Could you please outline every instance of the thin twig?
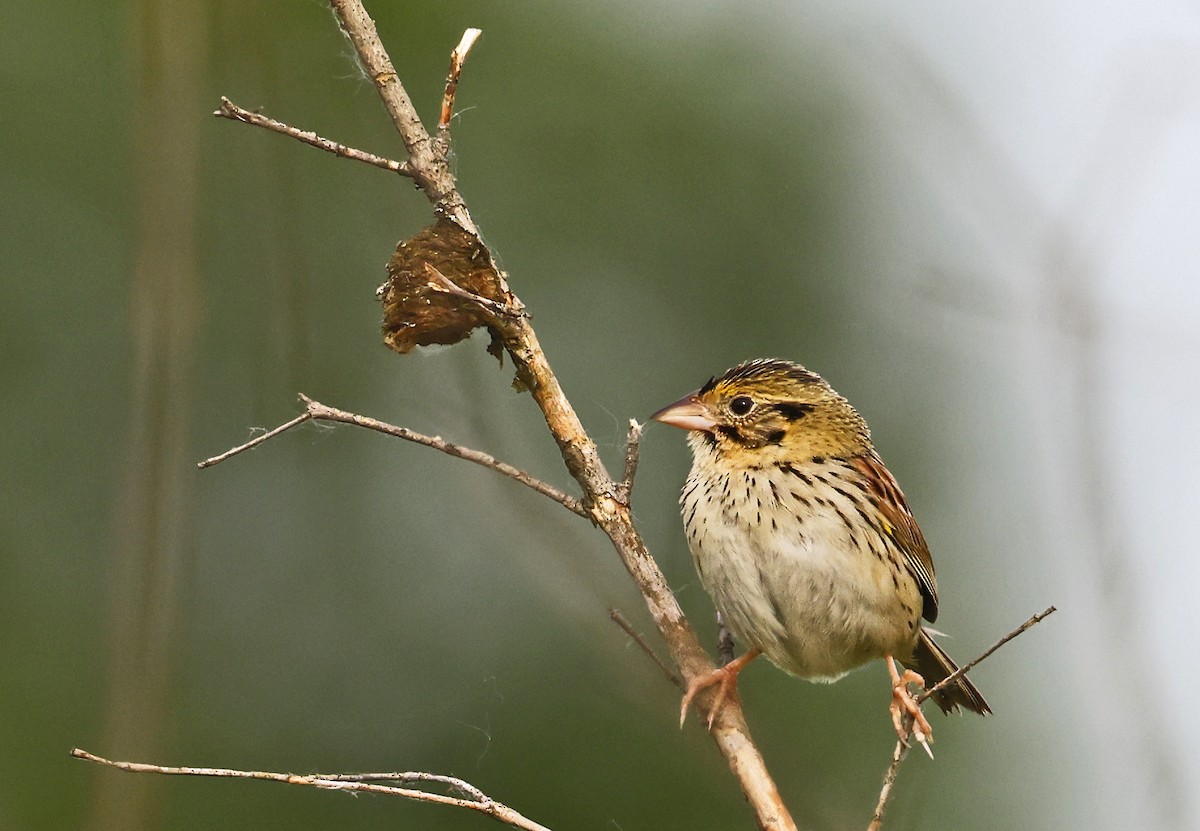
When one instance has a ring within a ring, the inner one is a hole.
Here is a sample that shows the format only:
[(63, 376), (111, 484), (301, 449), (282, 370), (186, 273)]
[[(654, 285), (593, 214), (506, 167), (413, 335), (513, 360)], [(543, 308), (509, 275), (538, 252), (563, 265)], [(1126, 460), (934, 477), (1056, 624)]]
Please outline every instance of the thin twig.
[(917, 700), (918, 704), (954, 682), (961, 676), (976, 666), (1010, 641), (1041, 621), (1056, 611), (1056, 606), (1051, 606), (1043, 611), (1032, 616), (1017, 628), (1007, 634), (977, 657), (962, 666), (919, 696)]
[(438, 127), (442, 131), (448, 130), (453, 113), (455, 96), (461, 72), (468, 53), (482, 32), (477, 28), (467, 28), (456, 48), (452, 51)]
[(415, 782), (431, 782), (445, 785), (466, 795), (476, 801), (485, 801), (489, 798), (481, 790), (462, 779), (445, 775), (420, 771), (410, 772), (367, 773), (309, 774), (314, 778), (333, 781), (352, 782), (370, 782), (389, 781), (410, 783)]
[(231, 457), (251, 449), (300, 424), (313, 419), (312, 412), (305, 412), (299, 416), (260, 435), (241, 445), (232, 448), (220, 454), (197, 463), (198, 468), (203, 469), (217, 464)]
[(611, 619), (640, 647), (663, 672), (670, 681), (677, 687), (682, 690), (686, 688), (683, 679), (663, 662), (645, 639), (617, 609), (609, 608), (609, 614)]
[[(1056, 607), (1052, 606), (1033, 616), (1011, 631), (974, 659), (970, 661), (922, 694), (916, 699), (919, 704), (945, 687), (989, 657), (1000, 648), (1056, 611)], [(879, 831), (882, 827), (883, 817), (900, 764), (907, 755), (908, 748), (904, 740), (898, 740), (891, 761), (884, 777), (884, 781), (873, 817), (868, 827), (868, 831)]]
[(305, 413), (248, 442), (198, 463), (200, 468), (209, 467), (250, 449), (306, 421), (328, 421), (356, 425), (438, 450), (449, 455), (472, 462), (502, 474), (557, 502), (581, 517), (591, 517), (580, 501), (549, 484), (514, 466), (498, 460), (486, 453), (449, 442), (437, 436), (431, 436), (325, 405), (301, 394), (300, 398), (307, 405)]
[[(550, 831), (546, 827), (524, 816), (515, 810), (489, 797), (474, 786), (452, 777), (421, 773), (336, 775), (329, 777), (318, 774), (309, 775), (216, 768), (162, 766), (151, 764), (109, 760), (75, 747), (70, 756), (134, 773), (154, 773), (158, 774), (253, 779), (316, 787), (320, 789), (384, 794), (476, 811), (524, 831)], [(431, 792), (372, 783), (369, 779), (387, 779), (393, 781), (427, 781), (448, 784), (468, 794), (470, 798), (459, 798)]]
[(639, 461), (640, 440), (643, 428), (641, 424), (634, 419), (630, 419), (627, 437), (624, 467), (622, 480), (618, 483), (616, 491), (619, 501), (628, 506), (630, 502), (633, 484)]
[(309, 145), (329, 152), (339, 157), (358, 161), (411, 178), (413, 174), (412, 170), (406, 162), (399, 162), (356, 149), (322, 137), (312, 131), (301, 130), (274, 119), (253, 111), (247, 110), (222, 97), (220, 108), (213, 112), (214, 116), (229, 119), (256, 126), (288, 136)]
[(868, 831), (880, 831), (882, 824), (885, 810), (891, 794), (898, 772), (901, 763), (907, 755), (908, 747), (903, 741), (897, 741), (890, 764), (884, 776), (884, 781), (871, 822), (868, 827)]
[(435, 291), (458, 297), (482, 308), (491, 317), (496, 318), (510, 316), (527, 316), (526, 312), (521, 308), (504, 304), (479, 295), (464, 289), (448, 278), (439, 270), (427, 261), (424, 266), (426, 272), (430, 279), (428, 286)]
[(449, 442), (437, 436), (430, 436), (353, 413), (330, 407), (301, 395), (314, 419), (352, 424), (426, 446), (491, 469), (517, 481), (557, 502), (578, 515), (589, 519), (589, 514), (580, 501), (524, 471), (509, 464), (498, 460), (486, 453)]

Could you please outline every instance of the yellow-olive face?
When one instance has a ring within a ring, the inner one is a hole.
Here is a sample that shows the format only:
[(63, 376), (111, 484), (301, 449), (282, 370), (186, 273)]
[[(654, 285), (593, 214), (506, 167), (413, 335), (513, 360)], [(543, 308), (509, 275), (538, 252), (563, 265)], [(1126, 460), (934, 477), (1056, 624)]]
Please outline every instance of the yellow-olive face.
[(869, 439), (865, 425), (853, 408), (820, 377), (797, 364), (776, 360), (755, 360), (735, 367), (718, 378), (713, 378), (698, 391), (659, 411), (652, 417), (662, 422), (703, 434), (703, 441), (726, 452), (781, 446), (798, 453), (858, 453)]

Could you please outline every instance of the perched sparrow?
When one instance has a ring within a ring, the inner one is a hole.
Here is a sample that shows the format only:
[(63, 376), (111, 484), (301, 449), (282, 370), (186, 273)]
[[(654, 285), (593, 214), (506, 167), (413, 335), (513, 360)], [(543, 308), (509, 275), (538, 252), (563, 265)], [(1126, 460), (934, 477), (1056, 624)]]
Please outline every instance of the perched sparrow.
[[(894, 478), (874, 450), (867, 425), (851, 405), (816, 374), (792, 362), (761, 359), (743, 363), (654, 415), (655, 420), (687, 430), (694, 461), (680, 500), (688, 541), (699, 576), (725, 623), (748, 649), (740, 658), (691, 684), (682, 703), (681, 722), (695, 693), (708, 686), (719, 685), (714, 714), (736, 686), (737, 673), (761, 653), (784, 670), (809, 680), (831, 682), (872, 659), (884, 658), (894, 687), (890, 709), (897, 734), (907, 740), (902, 715), (912, 716), (914, 736), (926, 746), (933, 733), (908, 685), (934, 684), (958, 669), (920, 622), (936, 620), (938, 599), (933, 564), (925, 541)], [(960, 705), (983, 715), (991, 710), (971, 681), (962, 676), (933, 697), (947, 714)], [(898, 672), (896, 661), (911, 668)]]

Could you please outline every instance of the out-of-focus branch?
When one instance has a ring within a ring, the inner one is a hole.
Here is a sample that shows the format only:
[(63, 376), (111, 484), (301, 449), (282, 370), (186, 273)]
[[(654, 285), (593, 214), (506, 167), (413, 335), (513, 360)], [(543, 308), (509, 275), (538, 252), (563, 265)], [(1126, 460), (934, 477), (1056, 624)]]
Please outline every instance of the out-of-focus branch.
[[(354, 793), (375, 793), (476, 811), (523, 831), (549, 831), (551, 830), (490, 797), (473, 785), (458, 778), (423, 772), (409, 772), (324, 775), (320, 774), (300, 775), (289, 773), (196, 767), (176, 767), (110, 760), (77, 748), (70, 751), (72, 757), (116, 768), (128, 772), (263, 780)], [(407, 783), (434, 783), (448, 786), (466, 795), (461, 797), (379, 783), (384, 781)]]
[(616, 608), (609, 608), (610, 619), (620, 627), (632, 640), (662, 671), (669, 681), (681, 690), (685, 690), (686, 686), (678, 675), (666, 665), (645, 639), (621, 613)]
[[(185, 469), (198, 389), (197, 355), (202, 351), (201, 325), (208, 287), (201, 264), (203, 155), (193, 104), (205, 91), (206, 61), (210, 48), (209, 15), (201, 3), (164, 4), (150, 0), (115, 5), (127, 25), (126, 66), (133, 94), (126, 111), (131, 164), (122, 177), (138, 208), (128, 218), (131, 250), (126, 321), (130, 367), (123, 410), (126, 416), (124, 435), (116, 435), (120, 473), (105, 501), (114, 508), (110, 535), (94, 540), (94, 555), (105, 560), (99, 578), (108, 588), (104, 612), (91, 626), (102, 633), (105, 673), (100, 701), (93, 702), (101, 741), (118, 743), (133, 754), (159, 754), (176, 727), (181, 666), (178, 640), (187, 608), (187, 584), (198, 548), (194, 539), (194, 480)], [(81, 828), (146, 831), (156, 822), (157, 782), (144, 778), (97, 777), (74, 824)], [(12, 738), (17, 727), (11, 719), (5, 733)], [(17, 33), (10, 15), (5, 30)]]

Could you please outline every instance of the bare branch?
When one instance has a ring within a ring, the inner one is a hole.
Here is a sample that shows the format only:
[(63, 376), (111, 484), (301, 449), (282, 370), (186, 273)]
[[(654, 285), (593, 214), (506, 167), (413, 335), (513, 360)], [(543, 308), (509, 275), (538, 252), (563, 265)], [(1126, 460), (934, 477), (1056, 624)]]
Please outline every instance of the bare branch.
[(358, 161), (408, 177), (414, 176), (408, 163), (391, 160), (365, 151), (359, 150), (322, 137), (314, 132), (301, 130), (256, 112), (244, 109), (222, 96), (220, 107), (212, 115), (256, 126), (291, 137), (306, 144), (331, 153), (339, 157)]
[(922, 702), (945, 687), (953, 683), (961, 676), (990, 656), (1000, 648), (1056, 611), (1056, 606), (1051, 606), (1043, 611), (1032, 616), (1018, 627), (1007, 634), (978, 656), (961, 667), (918, 697), (918, 703)]
[(472, 462), (502, 474), (557, 502), (581, 517), (590, 518), (590, 514), (580, 501), (549, 484), (514, 466), (498, 460), (486, 453), (449, 442), (437, 436), (430, 436), (364, 416), (327, 406), (300, 394), (307, 408), (305, 413), (248, 442), (199, 463), (200, 468), (209, 467), (256, 446), (305, 421), (329, 421), (356, 425), (438, 450), (449, 455)]
[[(989, 657), (1003, 646), (1056, 611), (1056, 607), (1052, 606), (1034, 615), (1004, 636), (989, 648), (919, 696), (917, 702), (922, 702), (945, 687)], [(884, 781), (873, 817), (868, 827), (868, 831), (877, 831), (881, 830), (885, 810), (901, 763), (907, 755), (908, 745), (902, 740), (898, 740), (891, 761), (884, 777)], [(927, 743), (924, 748), (929, 752)]]
[(687, 688), (681, 677), (664, 663), (650, 646), (645, 639), (617, 609), (610, 607), (609, 612), (610, 617), (651, 659), (663, 672), (668, 679), (677, 687), (682, 690)]
[[(493, 321), (492, 326), (516, 367), (518, 378), (531, 393), (557, 443), (567, 469), (580, 485), (588, 516), (610, 539), (617, 553), (640, 590), (653, 619), (684, 677), (689, 680), (709, 673), (715, 668), (685, 617), (666, 580), (634, 524), (630, 508), (617, 499), (618, 487), (602, 462), (597, 447), (586, 431), (552, 370), (527, 316), (511, 316)], [(433, 143), (395, 72), (371, 19), (358, 0), (330, 0), (331, 7), (355, 48), (405, 144), (415, 179), (440, 214), (450, 216), (468, 233), (479, 235), (462, 199), (445, 156), (445, 143)], [(716, 715), (711, 732), (751, 806), (760, 827), (766, 831), (793, 831), (796, 827), (750, 735), (738, 701), (729, 699)], [(707, 720), (715, 698), (706, 690), (696, 701), (698, 712)]]
[(579, 501), (554, 487), (511, 465), (497, 460), (489, 454), (449, 442), (437, 436), (430, 436), (363, 416), (327, 406), (301, 395), (313, 419), (352, 424), (436, 449), (449, 455), (479, 464), (515, 480), (561, 504), (581, 517), (590, 518), (589, 513)]
[(367, 782), (390, 781), (410, 783), (415, 782), (430, 782), (442, 784), (467, 795), (471, 799), (482, 802), (489, 799), (481, 790), (462, 779), (445, 775), (419, 771), (415, 772), (395, 772), (339, 774), (309, 774), (315, 778), (334, 781), (355, 782)]
[(462, 69), (468, 53), (482, 32), (479, 28), (467, 28), (464, 33), (457, 47), (452, 51), (439, 122), (439, 130), (444, 131), (448, 130), (453, 113), (455, 96)]
[[(378, 774), (296, 775), (298, 774), (199, 767), (173, 767), (142, 763), (109, 760), (76, 747), (69, 753), (73, 757), (134, 773), (253, 779), (316, 787), (321, 789), (382, 794), (476, 811), (524, 831), (550, 831), (546, 827), (524, 816), (515, 810), (489, 797), (477, 788), (459, 779), (421, 772)], [(375, 784), (377, 780), (405, 782), (432, 782), (449, 785), (466, 794), (467, 798), (454, 797), (426, 791), (379, 784)]]
[(891, 794), (898, 772), (901, 763), (907, 755), (908, 747), (903, 741), (897, 741), (890, 764), (885, 774), (883, 784), (872, 819), (868, 827), (868, 831), (880, 831), (882, 824), (885, 810)]
[(313, 419), (311, 412), (307, 412), (260, 435), (241, 445), (232, 448), (220, 454), (197, 463), (197, 467), (201, 469), (213, 466), (231, 457), (251, 449), (300, 424)]
[(359, 0), (330, 0), (330, 5), (343, 31), (352, 42), (363, 68), (374, 83), (384, 105), (407, 151), (414, 179), (437, 209), (454, 219), (465, 230), (478, 236), (478, 231), (457, 189), (454, 176), (444, 156), (445, 147), (439, 154), (401, 82), (379, 37), (375, 24)]

